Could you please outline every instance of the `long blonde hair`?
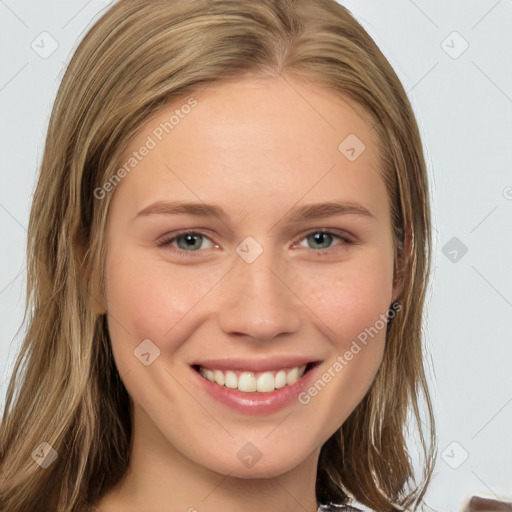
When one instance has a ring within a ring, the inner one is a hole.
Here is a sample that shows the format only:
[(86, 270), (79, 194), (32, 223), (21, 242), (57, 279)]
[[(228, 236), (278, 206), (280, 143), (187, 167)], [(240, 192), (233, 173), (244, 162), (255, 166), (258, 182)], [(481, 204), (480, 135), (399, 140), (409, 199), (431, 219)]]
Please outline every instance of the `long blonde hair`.
[[(352, 498), (380, 512), (419, 507), (431, 477), (435, 453), (435, 425), (423, 361), (422, 316), (430, 271), (431, 233), (428, 181), (419, 131), (407, 95), (386, 58), (351, 14), (334, 0), (260, 0), (252, 2), (233, 0), (120, 0), (94, 24), (77, 49), (62, 80), (51, 116), (39, 178), (30, 215), (27, 250), (28, 272), (25, 318), (28, 328), (8, 388), (0, 433), (0, 509), (5, 512), (50, 511), (83, 512), (121, 479), (127, 469), (131, 435), (131, 401), (114, 364), (105, 317), (91, 306), (104, 288), (105, 225), (112, 193), (97, 201), (93, 191), (113, 177), (122, 151), (143, 123), (167, 102), (195, 93), (212, 82), (251, 74), (262, 76), (301, 76), (362, 106), (373, 117), (380, 144), (383, 177), (390, 200), (395, 251), (395, 276), (403, 284), (398, 299), (403, 309), (388, 323), (384, 359), (369, 392), (341, 427), (321, 448), (316, 488), (318, 502), (344, 504)], [(424, 463), (419, 483), (414, 474), (406, 437), (411, 417), (417, 425)], [(43, 469), (33, 458), (35, 449), (46, 453), (50, 446), (58, 454), (55, 462)], [(423, 399), (428, 426), (420, 416)]]

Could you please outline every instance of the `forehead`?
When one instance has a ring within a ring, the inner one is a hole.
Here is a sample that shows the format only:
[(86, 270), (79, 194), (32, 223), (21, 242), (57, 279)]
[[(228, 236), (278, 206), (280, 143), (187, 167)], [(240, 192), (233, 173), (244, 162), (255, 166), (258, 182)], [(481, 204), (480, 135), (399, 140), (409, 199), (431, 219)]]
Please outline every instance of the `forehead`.
[(276, 206), (296, 203), (301, 200), (330, 199), (364, 200), (375, 204), (376, 209), (386, 207), (387, 197), (381, 176), (376, 134), (370, 117), (360, 106), (338, 94), (303, 80), (277, 77), (264, 79), (248, 78), (213, 83), (197, 93), (169, 103), (141, 127), (118, 162), (120, 167), (127, 164), (142, 147), (152, 147), (143, 158), (139, 156), (133, 169), (117, 188), (116, 194), (129, 194), (134, 207), (142, 208), (151, 200), (180, 198), (229, 203), (239, 211), (272, 199), (277, 201)]

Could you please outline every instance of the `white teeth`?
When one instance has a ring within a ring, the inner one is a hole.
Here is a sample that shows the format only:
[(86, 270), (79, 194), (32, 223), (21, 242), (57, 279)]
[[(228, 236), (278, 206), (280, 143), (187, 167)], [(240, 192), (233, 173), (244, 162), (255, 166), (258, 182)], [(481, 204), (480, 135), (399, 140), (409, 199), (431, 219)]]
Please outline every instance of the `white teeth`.
[(225, 386), (231, 389), (236, 389), (238, 385), (238, 380), (236, 374), (232, 371), (227, 371), (225, 374)]
[(207, 379), (213, 382), (214, 382), (214, 373), (210, 370), (206, 369), (204, 375)]
[(306, 365), (301, 366), (288, 369), (282, 369), (275, 372), (270, 371), (258, 372), (243, 371), (238, 375), (233, 371), (229, 370), (225, 372), (217, 369), (212, 370), (201, 367), (199, 370), (201, 375), (212, 382), (231, 389), (237, 389), (243, 392), (271, 392), (289, 385), (295, 384), (304, 374)]
[(257, 390), (257, 385), (255, 376), (250, 372), (242, 372), (238, 379), (238, 390), (245, 392), (253, 392)]
[(275, 389), (279, 389), (287, 385), (286, 372), (283, 370), (281, 370), (276, 373), (275, 380)]
[(298, 381), (298, 368), (294, 368), (288, 372), (287, 375), (287, 385), (291, 385)]
[(258, 393), (259, 392), (270, 392), (275, 389), (274, 384), (274, 375), (270, 372), (265, 372), (258, 376), (256, 383)]
[(222, 386), (225, 384), (225, 377), (223, 372), (219, 370), (214, 370), (213, 372), (214, 380), (216, 383)]

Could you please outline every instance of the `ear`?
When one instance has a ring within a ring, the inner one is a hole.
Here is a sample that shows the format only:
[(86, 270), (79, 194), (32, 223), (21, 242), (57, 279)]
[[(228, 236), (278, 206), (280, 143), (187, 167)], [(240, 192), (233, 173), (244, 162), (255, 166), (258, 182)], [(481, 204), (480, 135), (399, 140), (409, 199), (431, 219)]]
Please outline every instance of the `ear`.
[(403, 247), (397, 251), (395, 262), (394, 274), (393, 281), (392, 302), (396, 301), (403, 291), (403, 287), (405, 282), (406, 277), (410, 269), (410, 263), (412, 258), (414, 245), (414, 234), (410, 225), (405, 231)]

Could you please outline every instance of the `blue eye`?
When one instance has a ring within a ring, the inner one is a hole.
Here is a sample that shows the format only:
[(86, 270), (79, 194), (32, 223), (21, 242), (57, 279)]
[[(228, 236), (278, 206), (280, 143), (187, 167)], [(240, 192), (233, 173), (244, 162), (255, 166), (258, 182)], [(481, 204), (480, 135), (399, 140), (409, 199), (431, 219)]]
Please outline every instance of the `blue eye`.
[[(339, 246), (352, 245), (356, 243), (347, 237), (325, 230), (316, 230), (306, 235), (303, 239), (306, 243), (306, 248), (314, 252), (317, 256), (329, 255), (333, 252), (339, 250)], [(342, 242), (335, 245), (331, 245), (336, 238)], [(299, 245), (305, 247), (302, 243)]]
[[(201, 249), (218, 248), (219, 246), (211, 241), (209, 237), (203, 233), (192, 231), (185, 231), (183, 232), (175, 233), (163, 239), (157, 243), (158, 247), (168, 247), (175, 253), (179, 255), (194, 256), (201, 256)], [(356, 243), (348, 238), (326, 230), (317, 230), (311, 232), (299, 240), (306, 242), (306, 247), (301, 242), (300, 246), (305, 247), (309, 251), (319, 255), (327, 255), (337, 250), (338, 246), (351, 245)], [(341, 243), (332, 245), (337, 238)], [(207, 248), (202, 245), (206, 242), (210, 244)]]
[(331, 244), (334, 238), (333, 234), (326, 232), (316, 232), (309, 235), (305, 238), (309, 243), (318, 244), (322, 245), (322, 247), (318, 247), (316, 248), (324, 249), (328, 248)]
[[(176, 238), (177, 244), (180, 249), (186, 250), (190, 249), (194, 251), (199, 250), (202, 243), (204, 237), (200, 234), (195, 234), (191, 233), (189, 234), (181, 235)], [(181, 246), (180, 241), (184, 242)]]
[(207, 236), (201, 233), (189, 231), (176, 234), (171, 237), (165, 238), (158, 243), (158, 247), (167, 247), (173, 245), (175, 241), (177, 245), (177, 249), (172, 250), (178, 253), (190, 255), (195, 252), (199, 251), (204, 240), (208, 240), (212, 244), (211, 247), (215, 246)]

